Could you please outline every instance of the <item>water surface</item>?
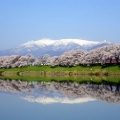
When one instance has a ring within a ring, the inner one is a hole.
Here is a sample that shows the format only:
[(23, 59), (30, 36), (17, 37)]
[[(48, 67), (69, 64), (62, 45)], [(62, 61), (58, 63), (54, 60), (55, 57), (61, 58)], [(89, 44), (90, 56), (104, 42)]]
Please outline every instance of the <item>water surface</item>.
[(62, 120), (60, 119), (67, 120), (75, 120), (79, 119), (86, 120), (111, 120), (120, 119), (120, 113), (119, 115), (120, 107), (120, 98), (119, 85), (99, 84), (101, 85), (91, 84), (83, 84), (67, 82), (58, 83), (54, 82), (49, 83), (41, 82), (40, 83), (36, 82), (15, 81), (15, 80), (10, 81), (0, 80), (0, 119), (3, 120), (15, 120), (13, 119), (20, 120)]

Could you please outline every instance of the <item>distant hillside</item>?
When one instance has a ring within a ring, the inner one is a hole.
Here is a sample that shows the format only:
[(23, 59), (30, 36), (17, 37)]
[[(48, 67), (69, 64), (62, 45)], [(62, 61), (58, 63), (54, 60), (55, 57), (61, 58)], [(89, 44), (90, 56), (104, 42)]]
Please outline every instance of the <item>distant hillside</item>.
[(91, 50), (101, 47), (108, 45), (112, 44), (111, 43), (107, 41), (100, 42), (90, 41), (78, 39), (65, 39), (57, 40), (45, 39), (41, 39), (43, 40), (34, 41), (30, 41), (21, 45), (16, 48), (11, 49), (3, 50), (0, 51), (0, 56), (17, 55), (25, 55), (29, 53), (35, 56), (40, 56), (45, 54), (49, 54), (51, 56), (57, 56), (62, 54), (67, 51), (76, 50)]

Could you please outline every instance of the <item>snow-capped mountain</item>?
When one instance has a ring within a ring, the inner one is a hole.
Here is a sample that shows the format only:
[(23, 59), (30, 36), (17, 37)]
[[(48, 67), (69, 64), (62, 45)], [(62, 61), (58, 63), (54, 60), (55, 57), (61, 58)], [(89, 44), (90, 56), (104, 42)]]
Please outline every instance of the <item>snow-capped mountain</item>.
[(90, 50), (100, 47), (111, 44), (111, 43), (105, 40), (106, 41), (100, 42), (90, 41), (86, 40), (76, 39), (64, 39), (56, 40), (46, 39), (43, 39), (35, 41), (30, 41), (21, 45), (16, 48), (4, 50), (1, 50), (0, 53), (1, 56), (10, 55), (25, 55), (29, 53), (35, 55), (33, 56), (38, 56), (46, 54), (52, 55), (51, 56), (63, 54), (61, 53), (72, 50), (81, 50), (79, 49), (86, 50)]

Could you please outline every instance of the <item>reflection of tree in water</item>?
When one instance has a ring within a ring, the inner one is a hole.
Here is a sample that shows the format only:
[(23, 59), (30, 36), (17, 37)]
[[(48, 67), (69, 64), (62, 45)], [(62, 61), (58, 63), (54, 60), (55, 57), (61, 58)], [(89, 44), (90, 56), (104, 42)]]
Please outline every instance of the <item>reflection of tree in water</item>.
[(92, 88), (93, 95), (92, 93), (91, 96), (97, 99), (102, 100), (107, 102), (118, 103), (120, 104), (120, 85), (105, 84), (101, 85), (96, 85), (93, 84), (89, 86)]
[(19, 81), (11, 80), (13, 81), (6, 80), (8, 81), (2, 80), (0, 80), (0, 91), (4, 91), (12, 93), (22, 93), (20, 92), (27, 93), (36, 92), (37, 89), (37, 93), (41, 93), (42, 92), (43, 94), (47, 93), (52, 92), (52, 91), (57, 93), (57, 92), (61, 93), (65, 96), (71, 97), (82, 98), (89, 97), (95, 99), (104, 101), (112, 103), (116, 103), (120, 104), (120, 85), (104, 84), (83, 84), (68, 82), (53, 82), (49, 83), (41, 82), (33, 82)]
[(99, 85), (91, 84), (90, 83), (90, 87), (97, 90), (98, 89), (102, 89), (103, 88), (109, 91), (119, 93), (120, 91), (120, 85), (116, 84), (118, 85), (107, 84), (103, 84), (101, 88), (101, 85), (97, 84)]

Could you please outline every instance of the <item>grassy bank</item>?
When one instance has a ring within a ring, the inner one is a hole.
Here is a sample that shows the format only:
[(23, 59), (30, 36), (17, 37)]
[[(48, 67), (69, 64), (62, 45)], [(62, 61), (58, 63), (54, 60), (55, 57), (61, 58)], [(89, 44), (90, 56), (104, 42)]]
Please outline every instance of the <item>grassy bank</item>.
[(28, 74), (33, 75), (33, 73), (35, 74), (46, 75), (47, 75), (47, 76), (56, 74), (57, 76), (57, 74), (60, 75), (65, 75), (63, 74), (68, 75), (120, 75), (120, 66), (116, 65), (117, 66), (109, 66), (105, 67), (97, 66), (86, 67), (84, 66), (68, 67), (60, 67), (60, 66), (53, 68), (50, 66), (28, 66), (20, 68), (4, 68), (0, 69), (0, 73), (5, 75), (6, 74), (17, 74), (21, 75), (25, 74), (23, 75)]
[(109, 83), (120, 84), (120, 67), (118, 66), (110, 66), (102, 68), (101, 66), (83, 67), (85, 66), (67, 67), (58, 67), (52, 68), (49, 66), (26, 66), (28, 67), (18, 68), (12, 68), (6, 69), (4, 68), (0, 69), (0, 74), (1, 72), (0, 78), (3, 79), (9, 79), (31, 81), (47, 81), (45, 82), (55, 81), (59, 82), (64, 81), (69, 81), (83, 83), (89, 82), (96, 83)]
[(47, 82), (53, 82), (51, 81), (60, 82), (69, 82), (67, 81), (72, 82), (84, 83), (88, 83), (103, 84), (101, 83), (108, 84), (120, 84), (120, 77), (116, 76), (107, 77), (105, 76), (87, 76), (89, 75), (82, 76), (84, 75), (80, 76), (63, 76), (59, 77), (55, 76), (48, 76), (50, 77), (46, 76), (24, 76), (12, 75), (8, 75), (6, 76), (0, 76), (0, 79), (9, 80), (17, 80), (26, 81), (31, 82), (29, 81), (40, 82), (44, 82), (42, 81)]

